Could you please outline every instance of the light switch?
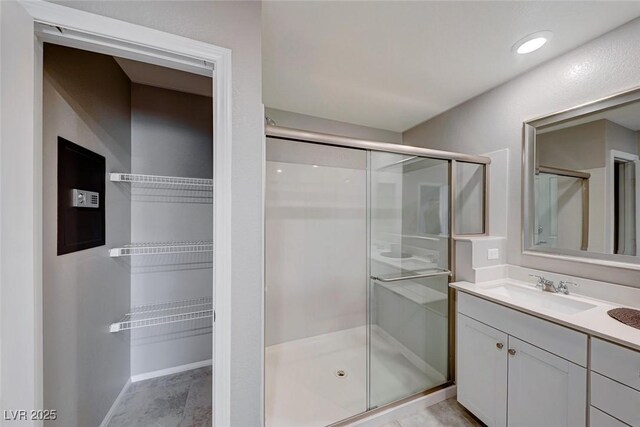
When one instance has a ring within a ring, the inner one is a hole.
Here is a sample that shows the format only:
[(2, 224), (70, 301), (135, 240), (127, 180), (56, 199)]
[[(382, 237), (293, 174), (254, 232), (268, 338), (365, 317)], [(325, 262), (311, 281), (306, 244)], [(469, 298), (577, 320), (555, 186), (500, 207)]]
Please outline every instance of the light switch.
[(487, 254), (487, 259), (490, 260), (495, 260), (499, 259), (499, 249), (497, 248), (489, 248)]

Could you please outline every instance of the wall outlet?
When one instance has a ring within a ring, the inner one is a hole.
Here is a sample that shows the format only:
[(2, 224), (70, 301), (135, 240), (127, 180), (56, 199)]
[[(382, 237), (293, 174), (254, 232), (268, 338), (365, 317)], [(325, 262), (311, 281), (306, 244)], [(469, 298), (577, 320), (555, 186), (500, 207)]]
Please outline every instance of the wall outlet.
[(499, 249), (497, 248), (489, 248), (487, 252), (487, 259), (490, 260), (495, 260), (499, 259)]

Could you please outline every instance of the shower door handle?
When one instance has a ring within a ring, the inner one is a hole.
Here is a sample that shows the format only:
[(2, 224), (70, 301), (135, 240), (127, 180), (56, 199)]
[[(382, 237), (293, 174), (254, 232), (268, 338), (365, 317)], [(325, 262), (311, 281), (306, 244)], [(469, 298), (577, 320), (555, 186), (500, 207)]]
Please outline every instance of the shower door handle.
[(451, 271), (442, 269), (440, 270), (434, 271), (427, 273), (408, 276), (402, 276), (390, 278), (384, 278), (375, 276), (371, 276), (371, 279), (386, 283), (389, 282), (394, 282), (398, 281), (415, 279), (431, 277), (438, 276), (446, 275), (447, 276), (451, 276)]

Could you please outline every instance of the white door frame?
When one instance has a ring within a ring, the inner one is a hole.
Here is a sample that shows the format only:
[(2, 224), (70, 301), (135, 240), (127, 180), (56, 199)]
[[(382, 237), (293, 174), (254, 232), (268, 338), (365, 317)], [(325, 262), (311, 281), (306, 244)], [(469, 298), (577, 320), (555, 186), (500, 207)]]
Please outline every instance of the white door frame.
[[(618, 150), (610, 149), (605, 168), (605, 178), (606, 182), (605, 189), (605, 201), (606, 205), (605, 210), (605, 253), (614, 253), (615, 249), (613, 246), (614, 236), (615, 217), (614, 212), (615, 176), (615, 160), (618, 159), (630, 162), (634, 162), (635, 166), (636, 195), (635, 206), (636, 212), (640, 212), (640, 184), (640, 165), (639, 156), (634, 154)], [(640, 243), (640, 227), (636, 226), (636, 244)]]
[[(214, 371), (213, 392), (214, 426), (230, 426), (230, 346), (231, 214), (231, 165), (232, 121), (231, 50), (175, 35), (39, 0), (31, 1), (0, 1), (0, 17), (2, 24), (2, 92), (0, 156), (0, 406), (3, 410), (42, 409), (43, 400), (42, 307), (42, 71), (43, 42), (47, 41), (205, 74), (206, 68), (215, 69), (207, 73), (214, 78), (214, 227), (213, 290), (216, 319), (213, 330), (213, 355)], [(28, 426), (42, 425), (40, 421), (21, 421), (15, 425)], [(0, 413), (0, 425), (14, 424), (3, 420)], [(28, 43), (28, 32), (34, 42)]]

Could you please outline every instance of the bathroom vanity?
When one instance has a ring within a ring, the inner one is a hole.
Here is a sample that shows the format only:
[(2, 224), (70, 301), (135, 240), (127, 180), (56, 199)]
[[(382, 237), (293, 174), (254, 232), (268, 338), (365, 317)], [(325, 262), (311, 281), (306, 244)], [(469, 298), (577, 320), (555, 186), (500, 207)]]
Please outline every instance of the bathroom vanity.
[(533, 284), (513, 279), (502, 279), (483, 283), (456, 282), (450, 285), (457, 290), (456, 331), (456, 360), (458, 401), (488, 426), (640, 426), (640, 331), (608, 317), (607, 311), (621, 305), (581, 296), (556, 294), (537, 289)]

